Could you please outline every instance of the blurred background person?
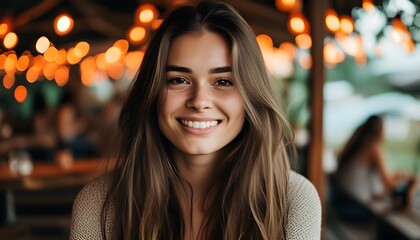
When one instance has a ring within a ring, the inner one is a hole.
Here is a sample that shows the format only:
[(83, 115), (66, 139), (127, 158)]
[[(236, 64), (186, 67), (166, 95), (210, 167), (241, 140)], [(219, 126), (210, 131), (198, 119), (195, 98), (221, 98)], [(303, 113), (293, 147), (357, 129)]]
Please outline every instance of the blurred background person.
[[(357, 128), (338, 155), (338, 168), (332, 177), (332, 182), (334, 187), (356, 199), (357, 201), (366, 203), (374, 199), (383, 199), (387, 197), (395, 197), (398, 195), (405, 195), (406, 199), (405, 205), (410, 205), (410, 200), (415, 188), (416, 176), (402, 172), (398, 172), (392, 173), (387, 169), (383, 146), (384, 138), (384, 130), (382, 118), (376, 115), (372, 115), (361, 125)], [(335, 199), (335, 203), (340, 202), (343, 208), (347, 208), (349, 214), (358, 214), (357, 210), (351, 207), (349, 203), (344, 198)]]
[(36, 92), (33, 100), (32, 111), (32, 116), (28, 121), (28, 127), (22, 131), (14, 132), (12, 124), (4, 123), (2, 128), (7, 128), (1, 132), (6, 132), (7, 137), (0, 138), (1, 143), (0, 154), (8, 157), (9, 154), (15, 151), (23, 151), (28, 153), (33, 160), (50, 160), (54, 158), (54, 150), (56, 146), (56, 136), (54, 126), (54, 122), (51, 111), (46, 102), (42, 93)]
[(87, 125), (85, 120), (82, 116), (81, 111), (78, 107), (76, 103), (73, 95), (69, 90), (63, 93), (61, 100), (57, 109), (56, 118), (58, 142), (58, 151), (56, 154), (59, 159), (62, 153), (69, 154), (74, 158), (89, 157), (96, 155), (95, 147), (93, 143), (86, 137)]

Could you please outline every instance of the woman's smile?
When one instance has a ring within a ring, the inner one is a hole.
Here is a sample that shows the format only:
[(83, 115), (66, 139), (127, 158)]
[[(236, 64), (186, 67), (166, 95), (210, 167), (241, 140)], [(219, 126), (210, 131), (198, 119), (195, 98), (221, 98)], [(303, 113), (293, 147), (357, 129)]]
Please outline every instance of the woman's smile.
[(180, 122), (185, 126), (187, 126), (191, 128), (198, 129), (205, 129), (216, 126), (218, 123), (218, 121), (217, 120), (207, 121), (197, 121), (181, 120)]

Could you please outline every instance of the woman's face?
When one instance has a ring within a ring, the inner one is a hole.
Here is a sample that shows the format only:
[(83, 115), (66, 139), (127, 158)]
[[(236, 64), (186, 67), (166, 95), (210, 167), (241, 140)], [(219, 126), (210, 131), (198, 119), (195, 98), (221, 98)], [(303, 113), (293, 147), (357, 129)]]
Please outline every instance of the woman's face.
[(166, 84), (159, 100), (158, 115), (159, 127), (166, 138), (180, 151), (188, 155), (202, 155), (215, 154), (235, 138), (242, 129), (244, 122), (244, 108), (242, 99), (238, 91), (232, 72), (230, 50), (224, 39), (216, 33), (205, 31), (201, 34), (190, 34), (180, 36), (174, 39), (170, 46), (166, 69)]

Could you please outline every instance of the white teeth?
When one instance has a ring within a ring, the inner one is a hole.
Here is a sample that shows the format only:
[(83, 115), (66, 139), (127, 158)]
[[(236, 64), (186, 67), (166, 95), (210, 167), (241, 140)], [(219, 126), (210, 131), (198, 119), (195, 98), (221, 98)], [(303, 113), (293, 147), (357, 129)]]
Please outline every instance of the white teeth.
[(219, 123), (216, 121), (193, 121), (181, 120), (182, 124), (192, 128), (201, 129), (203, 129), (215, 126)]

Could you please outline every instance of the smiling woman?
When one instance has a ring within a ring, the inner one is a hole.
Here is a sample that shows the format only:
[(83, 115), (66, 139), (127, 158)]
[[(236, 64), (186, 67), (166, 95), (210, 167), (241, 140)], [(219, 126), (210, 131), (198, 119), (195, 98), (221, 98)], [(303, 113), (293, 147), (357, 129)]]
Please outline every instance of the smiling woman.
[[(214, 162), (215, 154), (237, 136), (243, 127), (244, 119), (244, 106), (232, 75), (229, 48), (224, 39), (218, 34), (204, 30), (197, 34), (189, 34), (178, 37), (172, 42), (169, 52), (167, 63), (167, 81), (158, 103), (158, 114), (159, 126), (162, 132), (169, 141), (175, 145), (176, 149), (183, 153), (195, 155), (200, 154), (211, 162)], [(174, 159), (185, 159), (186, 157), (182, 155), (174, 157)]]
[(157, 31), (146, 52), (140, 70), (123, 107), (119, 121), (122, 141), (115, 171), (109, 176), (105, 176), (86, 186), (75, 200), (72, 220), (71, 239), (284, 239), (320, 239), (321, 209), (318, 195), (311, 183), (290, 169), (290, 162), (294, 158), (288, 154), (293, 151), (290, 137), (291, 129), (276, 103), (262, 56), (254, 34), (242, 17), (229, 5), (221, 3), (202, 2), (195, 6), (181, 6), (170, 13)]

